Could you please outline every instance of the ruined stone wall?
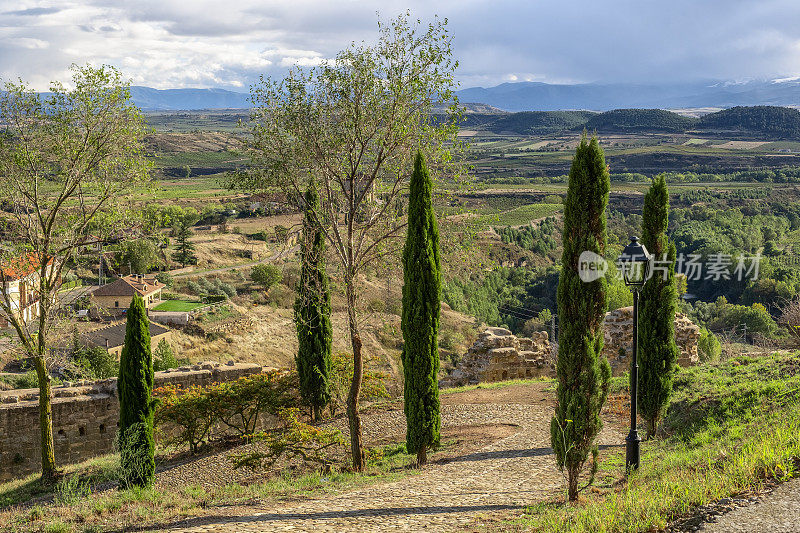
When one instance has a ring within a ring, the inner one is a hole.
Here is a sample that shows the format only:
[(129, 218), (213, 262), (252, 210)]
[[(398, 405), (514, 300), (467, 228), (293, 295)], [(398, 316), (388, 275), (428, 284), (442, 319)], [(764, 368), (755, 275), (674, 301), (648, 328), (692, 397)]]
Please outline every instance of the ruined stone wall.
[[(119, 420), (119, 407), (116, 378), (93, 382), (82, 382), (53, 388), (52, 412), (55, 454), (57, 464), (61, 465), (73, 463), (111, 452)], [(38, 389), (0, 391), (0, 482), (24, 476), (40, 470), (41, 462), (38, 399)], [(215, 382), (232, 381), (244, 376), (261, 372), (263, 367), (253, 364), (243, 364), (206, 362), (178, 369), (155, 373), (154, 386), (158, 387), (171, 384), (186, 388), (193, 385), (208, 385)]]
[[(633, 306), (618, 309), (606, 314), (603, 327), (604, 331), (604, 346), (603, 353), (611, 363), (613, 375), (620, 375), (629, 369), (632, 350), (633, 320)], [(679, 366), (690, 366), (698, 363), (698, 341), (701, 329), (684, 315), (677, 312), (675, 319), (675, 331), (676, 343), (680, 350), (678, 361)], [(619, 353), (621, 348), (625, 354)]]

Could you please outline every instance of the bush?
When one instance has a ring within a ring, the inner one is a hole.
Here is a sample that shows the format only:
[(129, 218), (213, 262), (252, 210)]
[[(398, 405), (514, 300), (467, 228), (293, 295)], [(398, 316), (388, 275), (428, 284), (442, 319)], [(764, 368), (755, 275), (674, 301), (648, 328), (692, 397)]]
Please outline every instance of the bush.
[[(335, 352), (332, 357), (331, 370), (329, 376), (329, 384), (332, 396), (329, 406), (332, 416), (336, 416), (337, 411), (346, 409), (346, 403), (350, 385), (353, 377), (353, 360), (350, 354), (339, 352)], [(389, 376), (384, 372), (376, 370), (373, 362), (368, 360), (364, 364), (361, 393), (361, 399), (365, 401), (372, 401), (390, 397), (385, 383)]]
[(254, 266), (251, 273), (251, 280), (263, 287), (265, 291), (269, 291), (270, 288), (281, 281), (282, 277), (282, 272), (276, 265), (270, 264), (260, 264)]
[(196, 453), (198, 446), (208, 439), (211, 429), (219, 423), (234, 431), (237, 435), (246, 438), (254, 433), (260, 417), (264, 412), (276, 415), (283, 409), (298, 404), (298, 384), (296, 374), (274, 371), (245, 377), (232, 382), (215, 384), (204, 387), (194, 386), (184, 391), (172, 386), (161, 387), (154, 392), (160, 400), (156, 413), (156, 425), (161, 426), (167, 424), (175, 426), (178, 430), (165, 432), (165, 444), (173, 446), (187, 446), (192, 453)]
[(170, 273), (166, 272), (161, 272), (156, 275), (156, 280), (164, 284), (167, 288), (171, 289), (174, 284), (174, 278)]
[(175, 355), (172, 347), (165, 339), (161, 339), (158, 344), (153, 354), (153, 363), (154, 371), (157, 372), (179, 367), (188, 362), (188, 360), (184, 359), (179, 360)]
[(701, 362), (717, 362), (721, 353), (721, 344), (715, 335), (706, 328), (701, 328), (700, 337), (698, 341), (698, 354)]
[(76, 365), (80, 368), (87, 379), (105, 379), (118, 376), (119, 372), (119, 362), (105, 349), (101, 347), (95, 347), (93, 348), (82, 348), (72, 354), (72, 358)]

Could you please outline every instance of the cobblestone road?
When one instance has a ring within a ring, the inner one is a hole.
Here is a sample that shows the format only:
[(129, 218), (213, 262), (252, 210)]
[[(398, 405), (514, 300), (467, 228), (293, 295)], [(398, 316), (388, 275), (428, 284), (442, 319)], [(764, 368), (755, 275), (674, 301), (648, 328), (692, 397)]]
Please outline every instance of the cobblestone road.
[[(326, 495), (298, 502), (239, 508), (235, 516), (204, 516), (177, 524), (168, 530), (181, 533), (210, 531), (221, 532), (291, 531), (336, 532), (452, 531), (464, 527), (481, 515), (518, 509), (564, 490), (563, 478), (556, 468), (549, 444), (549, 427), (553, 409), (549, 401), (536, 405), (519, 404), (443, 405), (443, 424), (461, 425), (465, 424), (502, 423), (520, 425), (519, 432), (485, 447), (477, 452), (459, 457), (448, 463), (427, 466), (420, 474), (335, 495)], [(613, 430), (607, 423), (598, 441), (602, 445), (620, 445), (624, 434), (619, 429)], [(374, 418), (364, 417), (365, 434), (371, 423), (379, 423)], [(372, 417), (402, 416), (402, 412), (378, 414)]]
[(699, 531), (709, 533), (800, 533), (800, 477), (779, 485), (772, 493), (766, 495), (756, 503), (735, 509), (719, 517), (716, 522), (704, 524)]

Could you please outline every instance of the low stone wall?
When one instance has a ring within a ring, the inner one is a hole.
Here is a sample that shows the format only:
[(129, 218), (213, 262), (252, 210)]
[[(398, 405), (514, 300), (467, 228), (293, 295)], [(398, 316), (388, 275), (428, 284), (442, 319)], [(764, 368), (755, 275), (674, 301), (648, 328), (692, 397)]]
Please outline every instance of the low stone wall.
[[(82, 382), (53, 388), (52, 413), (56, 462), (60, 465), (73, 463), (111, 452), (119, 420), (119, 407), (116, 378), (93, 382)], [(39, 471), (41, 466), (41, 456), (38, 399), (38, 389), (0, 391), (0, 481), (6, 481)], [(177, 369), (155, 373), (154, 386), (158, 387), (170, 384), (185, 388), (195, 385), (207, 385), (217, 382), (232, 381), (244, 376), (261, 372), (263, 367), (253, 364), (245, 364), (205, 362)]]

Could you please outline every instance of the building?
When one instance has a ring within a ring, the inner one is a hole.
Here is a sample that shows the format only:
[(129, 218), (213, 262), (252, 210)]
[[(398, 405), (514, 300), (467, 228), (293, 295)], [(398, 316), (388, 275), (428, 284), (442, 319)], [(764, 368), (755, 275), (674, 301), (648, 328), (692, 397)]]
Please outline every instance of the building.
[(165, 285), (153, 278), (148, 278), (141, 275), (128, 275), (94, 290), (91, 297), (93, 302), (98, 309), (99, 314), (106, 314), (114, 316), (120, 316), (126, 312), (134, 295), (139, 294), (144, 301), (145, 307), (150, 308), (161, 301), (161, 295)]
[[(40, 278), (38, 269), (39, 261), (34, 253), (29, 254), (4, 261), (0, 268), (0, 297), (4, 305), (8, 301), (13, 312), (19, 314), (24, 322), (28, 323), (39, 316), (39, 300), (38, 287)], [(0, 309), (0, 329), (10, 327), (8, 318)], [(52, 264), (47, 268), (52, 268)]]
[[(126, 322), (121, 322), (109, 326), (85, 333), (80, 336), (82, 343), (89, 348), (100, 347), (106, 349), (108, 353), (118, 358), (121, 356), (122, 351), (124, 344), (126, 329)], [(155, 350), (159, 342), (163, 339), (169, 340), (172, 334), (171, 330), (160, 325), (150, 322), (151, 349)]]

